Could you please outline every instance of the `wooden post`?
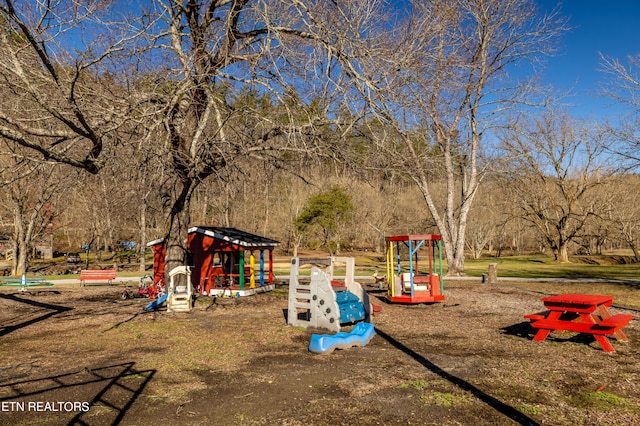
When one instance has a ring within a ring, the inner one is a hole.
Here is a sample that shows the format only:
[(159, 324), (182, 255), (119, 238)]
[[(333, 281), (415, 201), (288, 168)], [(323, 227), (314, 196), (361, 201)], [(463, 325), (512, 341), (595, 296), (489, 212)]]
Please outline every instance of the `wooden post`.
[(253, 253), (253, 251), (250, 251), (249, 263), (250, 267), (250, 287), (251, 289), (255, 288), (255, 275), (254, 271), (255, 265), (255, 259)]
[(245, 264), (245, 254), (244, 250), (240, 250), (242, 251), (239, 251), (239, 274), (240, 290), (244, 290), (245, 278), (244, 268)]
[(268, 260), (269, 268), (269, 278), (268, 280), (269, 284), (272, 284), (274, 280), (273, 267), (273, 254), (272, 250), (269, 250), (269, 262)]
[(260, 252), (260, 285), (261, 287), (264, 286), (264, 249), (261, 249)]
[(498, 264), (496, 263), (490, 263), (488, 267), (488, 284), (497, 284), (498, 280), (498, 275), (497, 270)]

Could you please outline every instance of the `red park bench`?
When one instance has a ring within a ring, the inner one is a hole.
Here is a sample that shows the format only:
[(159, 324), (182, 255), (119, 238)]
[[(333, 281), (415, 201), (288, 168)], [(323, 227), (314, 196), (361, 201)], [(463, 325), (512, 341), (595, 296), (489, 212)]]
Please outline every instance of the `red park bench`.
[(85, 281), (102, 281), (111, 284), (116, 277), (116, 271), (113, 269), (109, 269), (107, 270), (81, 270), (80, 277), (81, 286), (84, 286)]

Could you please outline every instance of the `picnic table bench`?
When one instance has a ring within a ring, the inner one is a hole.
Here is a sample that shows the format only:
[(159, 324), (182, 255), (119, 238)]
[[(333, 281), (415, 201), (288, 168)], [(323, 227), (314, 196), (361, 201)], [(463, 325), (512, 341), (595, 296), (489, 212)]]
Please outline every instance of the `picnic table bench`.
[(591, 334), (603, 349), (608, 352), (616, 352), (606, 336), (613, 336), (619, 341), (629, 341), (622, 329), (635, 317), (633, 315), (621, 314), (612, 315), (607, 308), (613, 304), (613, 296), (577, 294), (561, 294), (554, 296), (549, 296), (541, 299), (548, 310), (540, 313), (530, 314), (523, 316), (531, 321), (531, 326), (538, 329), (533, 339), (535, 341), (544, 341), (552, 331), (566, 331)]
[(81, 270), (79, 278), (82, 286), (84, 286), (85, 281), (102, 281), (111, 284), (116, 277), (116, 272), (114, 269), (100, 270), (90, 270)]

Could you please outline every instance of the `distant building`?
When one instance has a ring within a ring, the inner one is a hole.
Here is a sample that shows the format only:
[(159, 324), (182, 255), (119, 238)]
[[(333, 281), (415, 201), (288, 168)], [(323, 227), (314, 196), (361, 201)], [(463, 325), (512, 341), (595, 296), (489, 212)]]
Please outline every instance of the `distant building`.
[(53, 235), (49, 234), (37, 240), (34, 244), (34, 257), (41, 259), (53, 259)]
[[(53, 239), (51, 235), (47, 235), (40, 238), (33, 243), (33, 258), (40, 259), (53, 259)], [(6, 236), (0, 238), (0, 257), (5, 260), (10, 261), (13, 257), (13, 242)]]

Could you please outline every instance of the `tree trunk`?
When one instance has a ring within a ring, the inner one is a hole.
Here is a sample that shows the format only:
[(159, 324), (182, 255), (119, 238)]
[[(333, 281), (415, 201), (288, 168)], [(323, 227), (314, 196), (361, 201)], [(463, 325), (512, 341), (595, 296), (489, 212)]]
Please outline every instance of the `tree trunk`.
[(451, 260), (449, 260), (449, 255), (447, 255), (448, 265), (447, 271), (447, 275), (452, 276), (462, 276), (465, 274), (464, 269), (465, 258), (464, 249), (464, 229), (458, 229), (458, 241), (453, 242), (452, 246), (454, 247), (454, 253), (452, 253)]
[(165, 283), (169, 284), (169, 274), (175, 267), (182, 266), (188, 266), (187, 246), (188, 232), (190, 221), (189, 201), (193, 191), (198, 184), (189, 179), (181, 180), (176, 178), (170, 185), (169, 192), (173, 187), (176, 194), (165, 194), (172, 197), (173, 201), (167, 214), (167, 233), (164, 238), (166, 251), (165, 260)]
[(27, 261), (28, 255), (28, 249), (26, 243), (23, 241), (17, 241), (12, 264), (12, 276), (20, 276), (26, 272)]
[(634, 259), (636, 262), (640, 261), (640, 253), (637, 247), (633, 241), (631, 241), (630, 240), (629, 245), (634, 255)]
[(139, 259), (139, 272), (145, 272), (146, 268), (146, 221), (146, 212), (147, 210), (146, 206), (146, 202), (142, 202), (140, 210), (140, 236)]
[(26, 233), (23, 222), (23, 215), (24, 213), (21, 205), (16, 197), (16, 204), (14, 208), (14, 238), (13, 247), (14, 251), (12, 261), (12, 276), (20, 276), (26, 271), (27, 259), (27, 254)]
[(469, 197), (466, 203), (462, 205), (461, 212), (457, 219), (445, 207), (444, 215), (448, 216), (448, 220), (442, 220), (425, 184), (420, 186), (423, 196), (426, 201), (432, 216), (435, 220), (438, 228), (441, 234), (447, 262), (447, 275), (452, 276), (460, 276), (464, 275), (464, 270), (465, 254), (464, 250), (467, 219), (468, 206), (473, 198)]
[(451, 261), (448, 265), (447, 276), (460, 276), (464, 275), (464, 256), (454, 256)]
[(556, 252), (556, 261), (559, 263), (569, 263), (568, 248), (566, 243), (561, 243), (558, 248)]

